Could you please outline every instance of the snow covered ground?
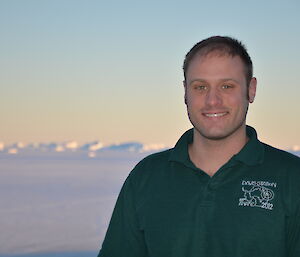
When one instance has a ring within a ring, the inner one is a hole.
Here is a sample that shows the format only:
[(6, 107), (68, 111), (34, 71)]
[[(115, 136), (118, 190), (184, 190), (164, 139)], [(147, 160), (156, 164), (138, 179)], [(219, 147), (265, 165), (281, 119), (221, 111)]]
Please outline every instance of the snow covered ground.
[(0, 256), (31, 256), (52, 257), (64, 256), (85, 257), (96, 256), (99, 250), (118, 194), (123, 182), (130, 171), (139, 160), (144, 157), (147, 153), (125, 152), (119, 151), (98, 153), (96, 157), (90, 158), (81, 152), (49, 153), (34, 152), (11, 155), (0, 152)]

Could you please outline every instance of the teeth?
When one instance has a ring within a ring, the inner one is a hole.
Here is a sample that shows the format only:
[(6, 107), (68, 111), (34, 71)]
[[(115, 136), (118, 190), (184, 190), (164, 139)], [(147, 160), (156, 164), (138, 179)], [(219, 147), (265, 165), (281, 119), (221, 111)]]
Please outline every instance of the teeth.
[(205, 114), (205, 116), (210, 117), (220, 117), (225, 115), (227, 113), (225, 112), (223, 113), (217, 113)]

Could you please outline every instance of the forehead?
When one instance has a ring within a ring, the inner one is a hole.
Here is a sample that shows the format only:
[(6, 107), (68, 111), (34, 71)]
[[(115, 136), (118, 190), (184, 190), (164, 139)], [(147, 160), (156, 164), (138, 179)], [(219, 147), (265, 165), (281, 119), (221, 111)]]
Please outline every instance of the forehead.
[(191, 79), (195, 79), (197, 77), (204, 79), (207, 77), (209, 78), (220, 79), (229, 78), (231, 77), (235, 79), (240, 78), (245, 78), (245, 66), (242, 60), (239, 56), (232, 56), (228, 54), (221, 52), (211, 52), (203, 55), (201, 52), (195, 55), (191, 61), (188, 68), (187, 73), (187, 80)]
[(223, 50), (219, 50), (207, 51), (207, 49), (203, 49), (199, 51), (198, 51), (191, 60), (190, 63), (190, 64), (196, 60), (197, 61), (205, 61), (214, 59), (215, 60), (221, 60), (219, 61), (226, 60), (239, 60), (243, 67), (244, 64), (240, 56), (238, 55), (234, 55), (227, 51)]

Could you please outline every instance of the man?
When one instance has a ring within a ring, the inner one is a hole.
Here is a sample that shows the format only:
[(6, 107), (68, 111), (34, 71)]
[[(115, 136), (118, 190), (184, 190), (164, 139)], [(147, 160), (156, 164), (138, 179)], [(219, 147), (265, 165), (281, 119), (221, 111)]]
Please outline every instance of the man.
[(187, 54), (183, 65), (184, 77), (185, 101), (189, 118), (194, 127), (181, 137), (174, 148), (166, 151), (148, 156), (135, 167), (126, 180), (121, 191), (99, 256), (104, 257), (247, 257), (300, 257), (300, 158), (267, 145), (258, 141), (255, 129), (246, 125), (246, 116), (249, 103), (253, 103), (256, 92), (256, 80), (252, 74), (252, 62), (244, 46), (233, 38), (216, 36), (204, 40), (195, 45)]

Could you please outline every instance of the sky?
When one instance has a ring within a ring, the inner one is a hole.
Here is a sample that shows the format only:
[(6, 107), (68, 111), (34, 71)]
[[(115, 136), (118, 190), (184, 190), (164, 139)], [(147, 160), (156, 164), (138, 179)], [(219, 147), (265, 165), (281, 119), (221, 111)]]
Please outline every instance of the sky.
[(146, 143), (162, 143), (168, 146), (173, 146), (184, 131), (191, 127), (187, 117), (183, 99), (182, 72), (182, 62), (187, 51), (197, 42), (212, 35), (225, 35), (232, 36), (242, 41), (246, 46), (254, 64), (254, 74), (257, 78), (258, 84), (256, 100), (250, 107), (247, 123), (256, 128), (260, 139), (276, 147), (285, 148), (300, 144), (300, 110), (299, 106), (300, 92), (298, 73), (300, 69), (300, 52), (298, 48), (300, 44), (300, 2), (295, 0), (279, 1), (202, 1), (168, 1), (154, 0), (150, 1), (32, 0), (0, 0), (0, 142), (10, 144), (19, 141), (26, 143), (35, 142), (55, 142), (75, 140), (81, 143), (97, 140), (107, 144), (116, 142), (135, 141)]

